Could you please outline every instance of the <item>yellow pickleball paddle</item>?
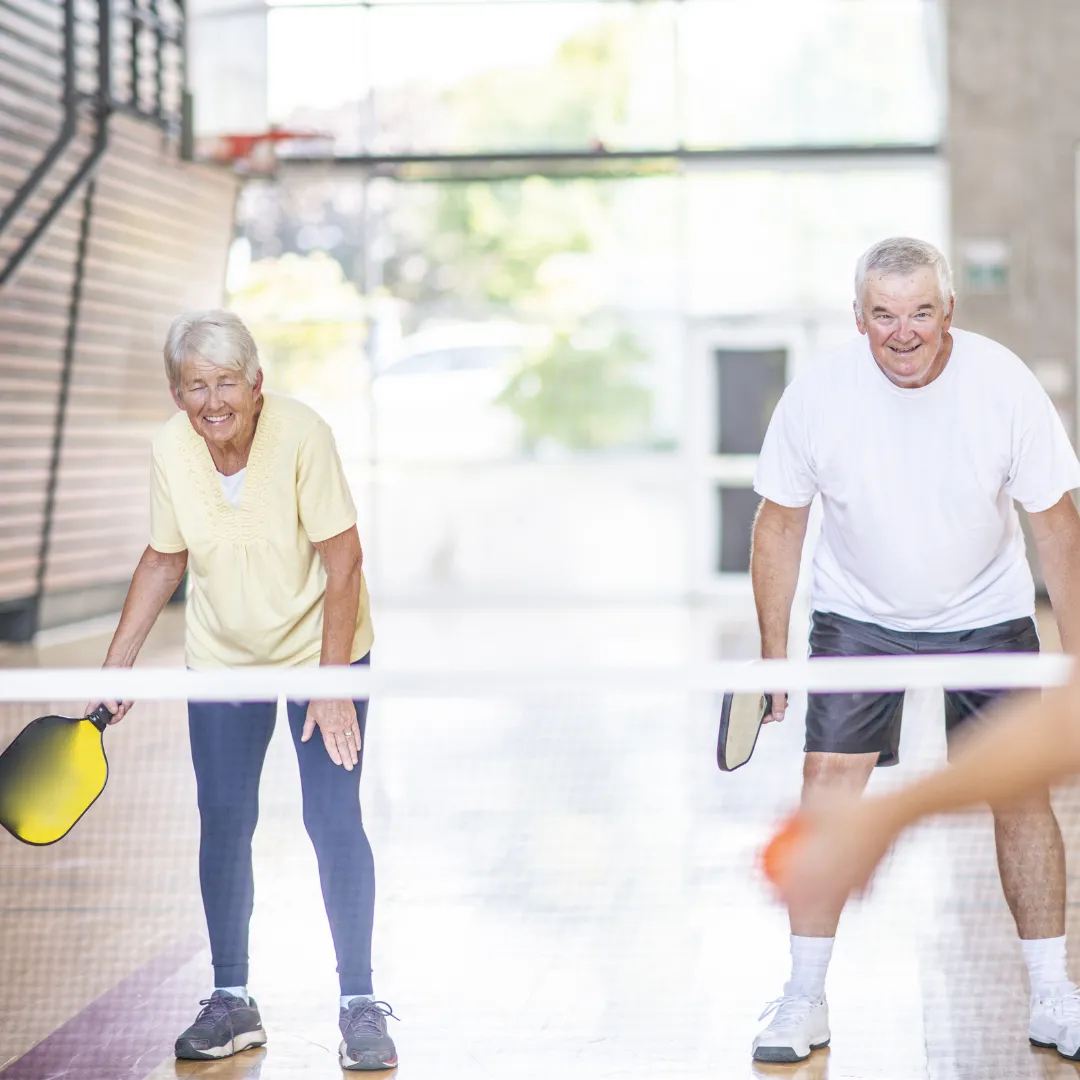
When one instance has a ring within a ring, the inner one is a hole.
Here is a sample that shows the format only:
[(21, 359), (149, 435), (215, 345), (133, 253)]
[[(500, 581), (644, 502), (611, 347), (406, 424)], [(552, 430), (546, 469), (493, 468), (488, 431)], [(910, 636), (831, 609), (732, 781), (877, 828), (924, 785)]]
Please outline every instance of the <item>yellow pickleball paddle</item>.
[(0, 824), (19, 840), (32, 845), (47, 845), (62, 839), (80, 819), (102, 792), (108, 777), (108, 764), (103, 747), (103, 733), (112, 714), (101, 704), (89, 717), (77, 718), (52, 715), (36, 718), (22, 730), (0, 756)]

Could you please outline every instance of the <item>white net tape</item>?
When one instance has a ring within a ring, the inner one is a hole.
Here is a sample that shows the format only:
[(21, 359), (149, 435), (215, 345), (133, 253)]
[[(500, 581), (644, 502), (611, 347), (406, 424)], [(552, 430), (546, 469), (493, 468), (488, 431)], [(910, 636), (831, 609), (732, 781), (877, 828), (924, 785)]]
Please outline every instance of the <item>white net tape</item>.
[(1068, 680), (1072, 660), (1060, 654), (982, 654), (963, 656), (832, 658), (705, 663), (687, 667), (570, 667), (418, 669), (350, 667), (252, 668), (192, 671), (178, 668), (86, 669), (0, 669), (0, 701), (101, 700), (253, 700), (390, 697), (450, 697), (483, 698), (569, 692), (594, 694), (786, 691), (852, 691), (985, 688), (1016, 689), (1059, 685)]

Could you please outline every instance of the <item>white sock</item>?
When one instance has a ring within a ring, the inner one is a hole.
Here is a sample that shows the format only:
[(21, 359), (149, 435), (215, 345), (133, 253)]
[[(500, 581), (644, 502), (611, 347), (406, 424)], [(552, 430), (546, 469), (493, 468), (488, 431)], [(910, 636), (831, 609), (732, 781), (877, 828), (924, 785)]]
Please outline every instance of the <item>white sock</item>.
[(215, 992), (220, 991), (241, 998), (250, 1005), (249, 993), (246, 986), (232, 986), (230, 987), (214, 987)]
[(1050, 997), (1060, 993), (1063, 985), (1069, 983), (1067, 968), (1066, 937), (1021, 940), (1022, 951), (1027, 965), (1032, 996), (1037, 997)]
[(355, 994), (351, 995), (341, 995), (340, 1000), (340, 1009), (347, 1009), (352, 1002), (359, 1000), (369, 1002), (374, 1001), (374, 994), (368, 994), (360, 995)]
[(792, 972), (790, 980), (785, 988), (785, 993), (792, 996), (806, 997), (816, 1001), (823, 998), (826, 975), (834, 943), (834, 937), (808, 937), (791, 935), (790, 944), (792, 963)]

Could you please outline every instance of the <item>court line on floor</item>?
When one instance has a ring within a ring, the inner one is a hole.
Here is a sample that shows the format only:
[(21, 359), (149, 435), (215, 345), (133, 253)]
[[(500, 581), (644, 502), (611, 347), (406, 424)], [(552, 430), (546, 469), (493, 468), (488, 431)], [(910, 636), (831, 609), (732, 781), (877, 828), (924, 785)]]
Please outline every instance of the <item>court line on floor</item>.
[[(204, 936), (192, 934), (178, 939), (73, 1016), (0, 1073), (4, 1080), (143, 1080), (171, 1053), (176, 1036), (193, 1018), (192, 1001), (204, 990), (209, 971), (190, 963), (208, 948)], [(190, 964), (192, 969), (184, 980), (177, 979)]]

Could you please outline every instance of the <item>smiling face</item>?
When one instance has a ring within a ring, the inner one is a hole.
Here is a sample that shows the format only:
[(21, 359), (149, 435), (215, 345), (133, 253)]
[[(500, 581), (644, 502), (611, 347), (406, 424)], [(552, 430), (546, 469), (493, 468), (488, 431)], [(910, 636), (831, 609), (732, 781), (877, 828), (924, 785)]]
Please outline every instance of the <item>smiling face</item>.
[(908, 274), (870, 274), (863, 289), (861, 314), (856, 304), (856, 316), (859, 332), (868, 335), (872, 353), (883, 373), (896, 385), (903, 388), (915, 388), (927, 385), (941, 373), (948, 359), (951, 341), (947, 334), (953, 317), (954, 300), (943, 301), (937, 277), (931, 267), (921, 267)]
[(235, 371), (217, 366), (196, 355), (191, 355), (182, 364), (178, 389), (174, 386), (172, 393), (177, 405), (185, 411), (193, 428), (206, 440), (217, 463), (219, 454), (237, 454), (245, 458), (253, 437), (261, 403), (262, 372), (257, 375), (254, 385), (249, 384), (242, 371)]

